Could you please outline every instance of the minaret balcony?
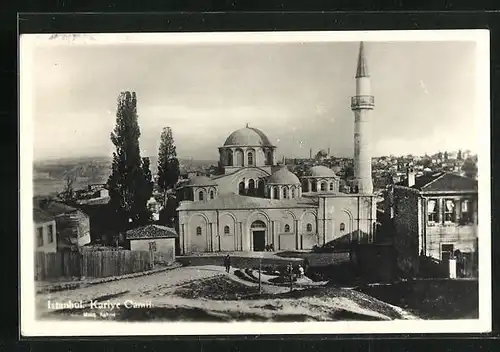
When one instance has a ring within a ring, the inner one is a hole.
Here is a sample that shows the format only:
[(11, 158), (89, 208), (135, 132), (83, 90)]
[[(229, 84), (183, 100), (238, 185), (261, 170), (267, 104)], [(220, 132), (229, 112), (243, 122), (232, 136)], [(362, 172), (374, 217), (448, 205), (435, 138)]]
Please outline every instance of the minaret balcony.
[(355, 96), (351, 97), (351, 109), (353, 110), (366, 108), (364, 109), (373, 109), (374, 107), (374, 96), (370, 95), (357, 95), (359, 96)]

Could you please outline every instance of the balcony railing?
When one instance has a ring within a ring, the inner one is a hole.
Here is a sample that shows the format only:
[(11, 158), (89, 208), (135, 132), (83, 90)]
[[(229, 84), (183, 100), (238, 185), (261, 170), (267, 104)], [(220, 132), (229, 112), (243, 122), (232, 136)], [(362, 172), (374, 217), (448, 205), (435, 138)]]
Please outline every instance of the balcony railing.
[(373, 108), (374, 106), (374, 96), (368, 95), (362, 95), (358, 96), (355, 96), (351, 97), (351, 108), (353, 109), (366, 108)]

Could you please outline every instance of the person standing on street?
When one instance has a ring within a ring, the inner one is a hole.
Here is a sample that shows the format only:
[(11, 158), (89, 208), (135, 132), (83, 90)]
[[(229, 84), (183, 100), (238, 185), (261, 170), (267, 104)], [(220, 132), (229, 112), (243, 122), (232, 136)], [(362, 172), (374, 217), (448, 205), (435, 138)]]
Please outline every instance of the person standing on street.
[(304, 269), (300, 264), (298, 267), (299, 274), (299, 278), (302, 278), (304, 275)]
[(225, 257), (224, 261), (224, 265), (226, 269), (226, 272), (229, 273), (230, 271), (231, 263), (231, 259), (229, 255), (229, 254)]

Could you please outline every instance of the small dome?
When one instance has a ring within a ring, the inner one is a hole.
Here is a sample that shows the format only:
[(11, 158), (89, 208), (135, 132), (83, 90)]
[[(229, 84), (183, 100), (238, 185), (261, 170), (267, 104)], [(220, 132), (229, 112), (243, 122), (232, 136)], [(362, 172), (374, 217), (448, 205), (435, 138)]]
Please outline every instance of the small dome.
[(196, 176), (191, 178), (190, 178), (187, 184), (190, 185), (204, 186), (205, 185), (212, 185), (216, 183), (211, 179), (209, 177), (203, 176)]
[(266, 135), (261, 131), (255, 128), (252, 128), (247, 126), (247, 127), (237, 130), (230, 134), (226, 140), (223, 146), (272, 146), (272, 144)]
[(321, 157), (325, 157), (329, 155), (328, 154), (326, 150), (323, 149), (321, 150), (317, 153), (317, 156)]
[(288, 170), (286, 167), (282, 167), (277, 171), (270, 176), (267, 181), (268, 184), (288, 184), (286, 185), (295, 184), (300, 184), (300, 181), (296, 175)]
[(327, 167), (323, 166), (319, 165), (321, 166), (314, 166), (307, 170), (306, 175), (306, 176), (319, 177), (336, 177), (336, 175), (334, 171)]

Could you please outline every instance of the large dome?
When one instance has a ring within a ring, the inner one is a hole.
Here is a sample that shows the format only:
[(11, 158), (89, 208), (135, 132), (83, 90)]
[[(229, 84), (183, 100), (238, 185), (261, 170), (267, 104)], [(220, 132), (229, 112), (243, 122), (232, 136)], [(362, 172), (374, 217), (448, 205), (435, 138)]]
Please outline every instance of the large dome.
[(317, 177), (336, 177), (336, 175), (334, 171), (327, 167), (323, 166), (319, 165), (321, 166), (314, 166), (307, 170), (306, 175), (306, 176)]
[(270, 176), (267, 181), (268, 184), (284, 184), (288, 185), (295, 184), (300, 184), (300, 181), (296, 175), (289, 171), (286, 167), (282, 167)]
[(223, 146), (273, 146), (268, 138), (263, 132), (258, 129), (249, 127), (247, 127), (237, 130), (230, 134), (226, 140)]

